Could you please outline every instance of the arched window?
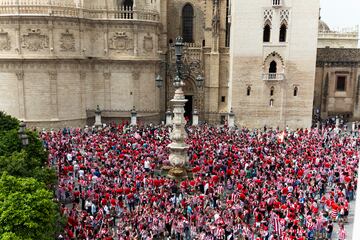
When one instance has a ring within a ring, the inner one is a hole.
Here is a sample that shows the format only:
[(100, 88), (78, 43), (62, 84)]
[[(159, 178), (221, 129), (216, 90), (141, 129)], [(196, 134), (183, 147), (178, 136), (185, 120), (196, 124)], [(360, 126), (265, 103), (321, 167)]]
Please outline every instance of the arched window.
[(270, 99), (269, 106), (272, 107), (274, 106), (274, 99)]
[(286, 42), (287, 32), (287, 28), (286, 24), (282, 24), (280, 30), (279, 42)]
[(194, 10), (192, 6), (193, 5), (187, 4), (183, 7), (182, 14), (182, 33), (184, 42), (193, 42), (193, 26)]
[(270, 96), (273, 96), (274, 94), (274, 87), (272, 86), (270, 90)]
[(277, 73), (277, 64), (275, 60), (273, 60), (270, 64), (269, 69), (269, 73)]
[(269, 24), (266, 24), (263, 31), (263, 42), (270, 42), (271, 29)]
[(296, 97), (298, 94), (298, 87), (294, 87), (293, 97), (294, 95)]
[(251, 87), (249, 85), (247, 88), (247, 96), (250, 96), (251, 92)]

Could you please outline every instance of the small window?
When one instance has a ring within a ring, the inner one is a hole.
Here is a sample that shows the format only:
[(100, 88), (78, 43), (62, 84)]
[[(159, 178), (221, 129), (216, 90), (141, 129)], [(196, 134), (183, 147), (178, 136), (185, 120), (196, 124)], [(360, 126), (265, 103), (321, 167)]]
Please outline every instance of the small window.
[(270, 96), (273, 96), (274, 94), (274, 87), (271, 87), (270, 92)]
[(225, 96), (222, 96), (221, 98), (221, 102), (225, 102), (226, 99)]
[(202, 42), (202, 46), (205, 47), (206, 45), (206, 41), (204, 39)]
[(248, 86), (247, 91), (247, 96), (250, 96), (251, 92), (251, 88), (252, 87)]
[(294, 87), (293, 95), (294, 97), (298, 96), (298, 87)]
[(270, 99), (269, 106), (272, 107), (274, 106), (274, 100), (272, 99)]
[(345, 91), (346, 89), (346, 76), (337, 76), (336, 87), (336, 91)]
[(263, 42), (270, 42), (271, 29), (269, 24), (266, 24), (263, 31)]
[(286, 42), (287, 28), (288, 27), (284, 24), (282, 24), (280, 30), (279, 42)]

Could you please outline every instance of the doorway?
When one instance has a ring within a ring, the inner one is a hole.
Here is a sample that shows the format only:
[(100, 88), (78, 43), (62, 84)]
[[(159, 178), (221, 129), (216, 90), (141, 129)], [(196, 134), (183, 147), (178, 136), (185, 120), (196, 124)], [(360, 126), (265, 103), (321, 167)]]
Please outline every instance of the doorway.
[(185, 112), (184, 116), (186, 120), (187, 119), (191, 124), (192, 119), (193, 105), (193, 96), (191, 95), (185, 95), (185, 99), (188, 100), (185, 104)]

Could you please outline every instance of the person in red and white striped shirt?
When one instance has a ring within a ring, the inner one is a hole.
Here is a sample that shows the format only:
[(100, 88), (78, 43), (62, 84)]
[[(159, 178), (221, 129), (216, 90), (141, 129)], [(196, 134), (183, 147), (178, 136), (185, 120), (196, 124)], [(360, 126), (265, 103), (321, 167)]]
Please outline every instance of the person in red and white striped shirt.
[(338, 240), (346, 240), (346, 231), (343, 224), (340, 224), (338, 234)]

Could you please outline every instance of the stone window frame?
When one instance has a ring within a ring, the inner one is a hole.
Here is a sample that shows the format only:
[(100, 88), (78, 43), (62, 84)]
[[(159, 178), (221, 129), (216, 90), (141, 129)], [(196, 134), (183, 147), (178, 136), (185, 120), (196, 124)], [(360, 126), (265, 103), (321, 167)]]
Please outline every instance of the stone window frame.
[[(341, 74), (336, 74), (335, 79), (335, 92), (343, 93), (347, 92), (348, 85), (348, 81), (349, 77), (348, 74), (343, 73)], [(344, 78), (344, 86), (343, 90), (339, 90), (338, 85), (339, 78)]]
[[(271, 39), (272, 25), (270, 21), (268, 20), (264, 22), (263, 31), (263, 43), (267, 44), (270, 43), (271, 43)], [(266, 35), (266, 32), (265, 33), (267, 27), (268, 27), (268, 31), (269, 31), (267, 34), (269, 35)]]
[(246, 96), (251, 96), (251, 94), (252, 90), (251, 85), (247, 85)]
[(273, 97), (275, 93), (275, 87), (273, 86), (271, 86), (270, 91), (270, 96)]
[[(182, 5), (180, 13), (181, 19), (181, 33), (184, 42), (193, 43), (195, 40), (195, 16), (196, 18), (195, 8), (193, 4), (189, 2), (187, 2)], [(184, 15), (184, 11), (186, 6), (190, 6), (192, 10), (192, 17), (191, 22), (192, 20), (192, 25), (191, 30), (192, 30), (190, 42), (184, 35), (184, 20), (185, 22)]]
[(293, 97), (298, 97), (299, 93), (299, 86), (298, 85), (294, 85), (293, 88)]
[[(288, 25), (287, 21), (283, 20), (280, 24), (279, 33), (279, 43), (282, 43), (283, 44), (288, 42)], [(283, 29), (284, 26), (285, 32), (283, 33), (282, 31)], [(284, 37), (283, 35), (284, 34)]]
[(274, 51), (267, 55), (263, 63), (263, 74), (269, 74), (270, 64), (273, 61), (275, 61), (277, 65), (277, 68), (276, 73), (279, 74), (284, 74), (285, 72), (286, 67), (284, 61), (284, 60), (280, 54), (278, 52)]
[(274, 100), (272, 97), (269, 102), (269, 107), (274, 107)]

